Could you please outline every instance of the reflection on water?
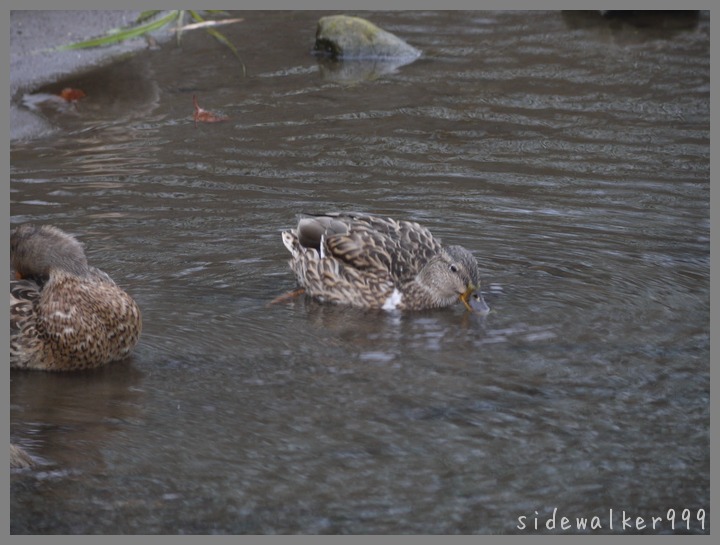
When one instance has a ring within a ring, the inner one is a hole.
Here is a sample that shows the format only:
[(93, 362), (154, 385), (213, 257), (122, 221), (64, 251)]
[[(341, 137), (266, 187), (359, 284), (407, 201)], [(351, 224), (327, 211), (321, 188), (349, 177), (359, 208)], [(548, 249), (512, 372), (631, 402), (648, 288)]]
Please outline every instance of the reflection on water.
[[(387, 75), (349, 83), (327, 76), (310, 53), (318, 12), (249, 12), (227, 33), (243, 53), (248, 77), (223, 48), (200, 34), (184, 36), (182, 48), (170, 46), (57, 85), (85, 88), (75, 115), (47, 112), (59, 129), (51, 138), (13, 143), (11, 154), (11, 222), (53, 223), (81, 238), (91, 263), (109, 272), (143, 309), (144, 334), (131, 361), (94, 373), (69, 376), (11, 372), (11, 439), (42, 460), (38, 469), (12, 473), (11, 530), (17, 533), (519, 533), (518, 516), (550, 516), (554, 507), (573, 518), (630, 509), (633, 516), (663, 516), (669, 508), (709, 509), (709, 15), (660, 16), (641, 22), (587, 12), (379, 12), (367, 18), (424, 50), (424, 57)], [(490, 315), (480, 319), (457, 308), (411, 315), (326, 307), (302, 298), (269, 306), (269, 301), (295, 287), (279, 232), (295, 224), (297, 213), (341, 209), (358, 210), (420, 221), (446, 243), (463, 244), (478, 256)], [(192, 94), (208, 109), (230, 116), (228, 123), (193, 124)], [(697, 523), (689, 533), (708, 533)]]

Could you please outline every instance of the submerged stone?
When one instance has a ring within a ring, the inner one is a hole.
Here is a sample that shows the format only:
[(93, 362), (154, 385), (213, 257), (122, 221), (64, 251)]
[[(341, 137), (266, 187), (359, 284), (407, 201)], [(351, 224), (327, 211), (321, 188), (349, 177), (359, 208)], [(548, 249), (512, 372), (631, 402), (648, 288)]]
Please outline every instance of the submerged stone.
[(409, 62), (419, 57), (421, 52), (393, 34), (383, 30), (367, 20), (361, 18), (343, 15), (321, 17), (318, 22), (314, 52), (320, 54), (339, 59), (402, 59)]

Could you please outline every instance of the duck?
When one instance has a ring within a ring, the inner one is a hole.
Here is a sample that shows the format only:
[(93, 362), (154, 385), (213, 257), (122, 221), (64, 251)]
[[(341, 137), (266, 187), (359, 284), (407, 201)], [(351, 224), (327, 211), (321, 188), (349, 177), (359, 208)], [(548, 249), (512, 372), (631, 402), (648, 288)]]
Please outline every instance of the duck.
[(323, 303), (331, 303), (369, 309), (400, 310), (422, 310), (442, 308), (461, 302), (468, 311), (484, 315), (490, 311), (480, 292), (480, 275), (477, 261), (470, 251), (459, 245), (444, 246), (428, 229), (415, 222), (360, 213), (334, 212), (321, 215), (301, 217), (296, 227), (282, 231), (282, 242), (291, 255), (289, 264), (299, 284), (299, 291)]
[(22, 448), (10, 442), (10, 469), (26, 469), (35, 467), (37, 464), (29, 454)]
[(10, 282), (10, 364), (12, 368), (52, 371), (71, 371), (95, 368), (127, 358), (138, 342), (142, 327), (141, 311), (132, 297), (115, 284), (109, 275), (88, 263), (83, 246), (74, 236), (52, 225), (21, 224), (12, 230), (10, 242), (11, 264), (16, 278)]

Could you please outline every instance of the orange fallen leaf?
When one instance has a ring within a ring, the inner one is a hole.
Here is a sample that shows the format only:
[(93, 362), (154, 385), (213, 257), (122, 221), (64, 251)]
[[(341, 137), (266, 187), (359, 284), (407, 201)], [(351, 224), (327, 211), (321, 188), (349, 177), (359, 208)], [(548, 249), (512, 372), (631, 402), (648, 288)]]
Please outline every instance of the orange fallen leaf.
[(198, 103), (196, 95), (193, 95), (194, 116), (193, 116), (196, 126), (198, 121), (207, 123), (227, 121), (229, 118), (227, 117), (219, 116), (200, 107)]
[(82, 90), (68, 87), (62, 90), (59, 95), (60, 97), (68, 102), (75, 102), (81, 99), (86, 97), (86, 94)]

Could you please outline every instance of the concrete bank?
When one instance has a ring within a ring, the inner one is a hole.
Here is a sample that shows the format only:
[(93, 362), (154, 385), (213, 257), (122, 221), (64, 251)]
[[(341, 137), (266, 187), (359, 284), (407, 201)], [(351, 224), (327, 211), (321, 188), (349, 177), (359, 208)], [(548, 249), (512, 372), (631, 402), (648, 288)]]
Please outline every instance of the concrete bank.
[(106, 64), (118, 57), (147, 47), (146, 40), (139, 38), (109, 46), (81, 50), (61, 51), (53, 49), (59, 46), (104, 35), (108, 30), (129, 25), (139, 16), (139, 11), (104, 10), (78, 11), (12, 10), (10, 14), (10, 130), (11, 140), (34, 138), (50, 131), (52, 127), (41, 117), (21, 106), (22, 95), (56, 80)]

